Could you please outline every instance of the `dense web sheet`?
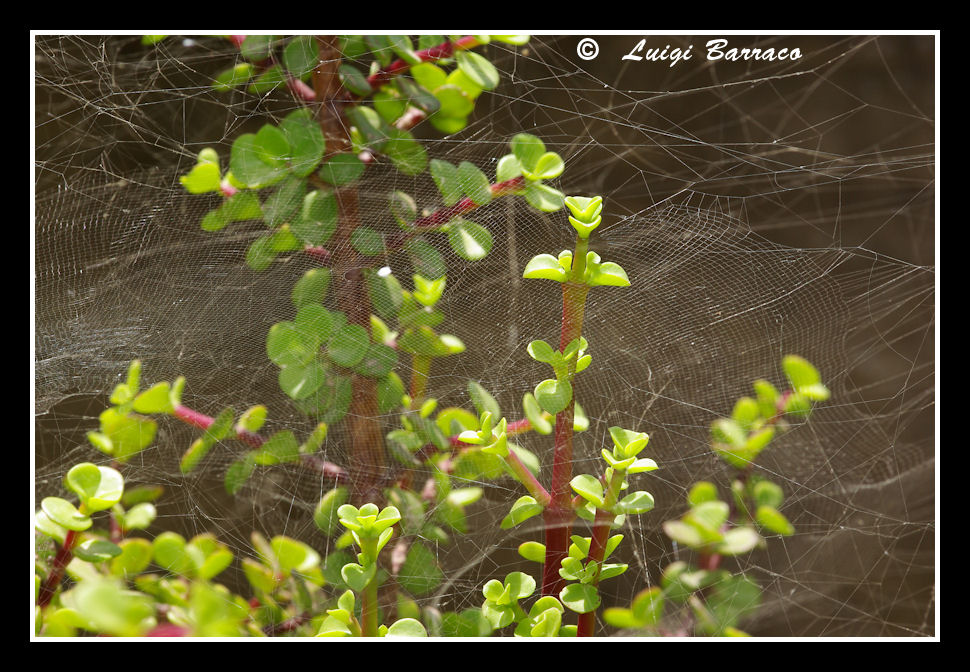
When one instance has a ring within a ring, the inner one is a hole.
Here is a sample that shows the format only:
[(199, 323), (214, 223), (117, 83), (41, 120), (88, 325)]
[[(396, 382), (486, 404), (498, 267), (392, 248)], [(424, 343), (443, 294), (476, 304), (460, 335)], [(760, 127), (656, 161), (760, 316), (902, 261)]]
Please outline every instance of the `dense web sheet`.
[[(482, 97), (467, 129), (446, 138), (425, 123), (414, 129), (433, 157), (473, 161), (490, 176), (514, 132), (537, 134), (567, 162), (558, 187), (568, 194), (604, 194), (607, 210), (595, 250), (626, 268), (633, 287), (590, 293), (585, 330), (594, 364), (580, 377), (576, 392), (592, 423), (577, 439), (577, 473), (596, 462), (613, 424), (649, 432), (648, 454), (663, 468), (644, 480), (658, 507), (623, 530), (630, 571), (614, 586), (603, 584), (607, 603), (628, 604), (631, 592), (657, 581), (664, 565), (686, 554), (662, 534), (661, 522), (683, 514), (687, 489), (700, 478), (728, 487), (730, 475), (708, 448), (710, 422), (727, 414), (756, 377), (782, 384), (781, 356), (796, 352), (816, 364), (834, 394), (810, 420), (777, 439), (759, 467), (785, 487), (786, 513), (798, 532), (740, 560), (765, 589), (764, 606), (743, 628), (761, 636), (937, 636), (935, 549), (935, 36), (726, 36), (733, 47), (800, 48), (798, 61), (707, 61), (702, 46), (718, 36), (600, 36), (596, 60), (577, 56), (578, 36), (541, 35), (522, 48), (492, 43), (486, 51), (502, 72), (502, 85)], [(238, 58), (231, 44), (214, 37), (171, 38), (147, 48), (134, 36), (37, 36), (35, 137), (35, 495), (59, 494), (64, 471), (78, 461), (106, 461), (85, 439), (131, 359), (141, 358), (148, 382), (186, 377), (185, 403), (212, 416), (226, 406), (268, 405), (271, 428), (306, 433), (312, 425), (287, 402), (264, 350), (270, 325), (292, 317), (289, 288), (313, 262), (297, 254), (259, 274), (245, 266), (244, 251), (260, 230), (244, 224), (213, 235), (198, 226), (212, 199), (186, 194), (178, 181), (204, 146), (217, 147), (225, 160), (233, 138), (303, 105), (284, 89), (265, 95), (213, 92), (210, 79)], [(477, 379), (498, 398), (510, 419), (521, 417), (520, 398), (547, 374), (524, 347), (533, 339), (557, 340), (561, 295), (554, 284), (520, 279), (529, 258), (570, 245), (565, 215), (541, 215), (516, 198), (505, 198), (474, 214), (496, 237), (492, 253), (479, 263), (451, 263), (444, 306), (451, 330), (468, 345), (467, 353), (436, 362), (428, 389), (444, 403), (471, 408), (464, 381)], [(221, 473), (243, 448), (227, 441), (211, 453), (201, 474), (180, 475), (177, 461), (196, 433), (173, 422), (164, 423), (153, 447), (126, 466), (126, 480), (165, 485), (158, 521), (149, 531), (213, 532), (243, 557), (253, 529), (325, 545), (310, 515), (330, 483), (290, 466), (261, 470), (236, 498), (224, 495)], [(540, 534), (526, 524), (507, 535), (497, 525), (522, 490), (510, 481), (481, 483), (487, 495), (471, 509), (470, 533), (437, 550), (452, 580), (421, 599), (449, 609), (480, 605), (482, 584), (509, 571), (518, 544)], [(402, 188), (431, 210), (441, 202), (429, 177), (406, 178), (378, 160), (361, 189), (362, 219), (393, 232), (386, 195)], [(621, 60), (644, 37), (650, 47), (693, 45), (694, 59), (677, 63)], [(551, 441), (533, 434), (522, 442), (548, 465)], [(339, 429), (326, 440), (327, 460), (345, 460)], [(390, 254), (387, 265), (408, 279), (407, 263)]]

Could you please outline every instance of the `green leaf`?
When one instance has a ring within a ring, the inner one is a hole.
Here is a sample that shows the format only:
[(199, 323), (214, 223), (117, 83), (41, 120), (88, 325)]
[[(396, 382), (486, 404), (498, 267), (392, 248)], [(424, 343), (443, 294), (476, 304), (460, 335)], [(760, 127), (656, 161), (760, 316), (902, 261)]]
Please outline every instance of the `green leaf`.
[(600, 606), (601, 599), (595, 586), (589, 584), (571, 583), (560, 592), (559, 597), (563, 605), (575, 612), (581, 614), (590, 612), (595, 610)]
[(86, 629), (96, 632), (123, 637), (138, 637), (144, 635), (155, 623), (154, 615), (155, 605), (151, 597), (139, 592), (127, 590), (122, 582), (112, 579), (97, 578), (87, 581), (81, 581), (72, 592), (73, 602), (78, 613), (86, 623)]
[(694, 484), (689, 491), (687, 498), (688, 503), (693, 506), (710, 501), (716, 501), (718, 498), (718, 492), (716, 486), (712, 483), (705, 481), (701, 481)]
[(169, 572), (185, 576), (191, 576), (194, 572), (196, 564), (191, 553), (187, 550), (185, 538), (175, 532), (167, 531), (159, 535), (152, 543), (154, 561)]
[(279, 564), (280, 570), (285, 574), (292, 572), (297, 572), (313, 580), (315, 573), (319, 572), (321, 559), (318, 553), (310, 546), (297, 540), (279, 534), (270, 541), (272, 552)]
[(255, 135), (254, 147), (260, 160), (271, 166), (284, 167), (291, 150), (285, 134), (277, 127), (270, 124), (264, 124)]
[(221, 190), (221, 175), (218, 163), (199, 163), (187, 174), (179, 178), (181, 183), (190, 194), (199, 194)]
[(278, 378), (279, 386), (287, 395), (296, 400), (307, 398), (323, 385), (326, 374), (320, 363), (314, 360), (305, 365), (292, 365), (281, 368)]
[(233, 495), (239, 491), (254, 471), (256, 464), (254, 451), (246, 455), (244, 459), (234, 461), (227, 470), (224, 479), (224, 485), (228, 494)]
[(444, 575), (437, 563), (435, 556), (427, 546), (420, 542), (414, 542), (408, 550), (407, 558), (401, 567), (397, 577), (398, 584), (413, 595), (418, 596), (426, 595), (438, 587), (444, 578)]
[(388, 375), (396, 365), (398, 360), (397, 350), (383, 344), (371, 343), (362, 359), (353, 369), (363, 375), (375, 378), (382, 378)]
[(265, 441), (259, 450), (252, 453), (255, 463), (261, 465), (271, 465), (299, 461), (299, 448), (297, 440), (291, 431), (286, 430), (278, 432)]
[(554, 415), (564, 410), (572, 400), (573, 394), (571, 384), (565, 380), (556, 380), (548, 379), (539, 383), (534, 390), (534, 395), (540, 406), (546, 411)]
[(739, 555), (751, 551), (761, 543), (762, 539), (754, 529), (750, 527), (737, 527), (727, 531), (724, 535), (723, 541), (717, 546), (717, 552), (723, 555)]
[(354, 181), (363, 173), (366, 166), (356, 154), (337, 154), (324, 163), (319, 172), (319, 176), (325, 181), (335, 186), (340, 186), (348, 184)]
[(228, 222), (239, 221), (251, 219), (261, 219), (263, 216), (262, 209), (256, 194), (251, 191), (240, 191), (225, 200), (219, 210), (224, 219)]
[(485, 174), (474, 165), (467, 161), (462, 161), (459, 165), (457, 171), (458, 180), (464, 193), (477, 205), (481, 206), (487, 204), (492, 198), (489, 181)]
[(784, 536), (790, 536), (796, 531), (787, 518), (773, 507), (765, 505), (761, 505), (756, 509), (755, 518), (759, 525), (768, 530)]
[(279, 125), (280, 130), (286, 138), (290, 148), (289, 160), (293, 174), (300, 177), (304, 177), (310, 174), (319, 163), (325, 152), (326, 142), (318, 122), (309, 109), (301, 108), (287, 115)]
[(440, 107), (438, 111), (435, 115), (450, 118), (463, 118), (468, 116), (474, 109), (474, 101), (460, 87), (450, 84), (446, 84), (439, 87), (433, 91), (435, 97), (438, 101)]
[(561, 362), (562, 356), (546, 342), (542, 340), (532, 340), (527, 347), (527, 352), (534, 360), (545, 363)]
[(588, 225), (593, 223), (600, 218), (603, 200), (601, 196), (589, 197), (571, 196), (564, 199), (564, 203), (568, 208), (574, 217), (582, 223)]
[(110, 574), (123, 578), (137, 575), (146, 569), (152, 560), (152, 545), (147, 539), (137, 538), (127, 538), (119, 541), (120, 554), (111, 560), (109, 567)]
[(446, 83), (447, 74), (443, 69), (432, 63), (424, 63), (413, 66), (410, 70), (411, 75), (418, 84), (431, 92)]
[(490, 35), (491, 39), (495, 41), (502, 42), (518, 46), (521, 46), (528, 43), (530, 36), (528, 35)]
[(119, 502), (122, 496), (124, 488), (124, 480), (119, 472), (109, 467), (99, 467), (91, 463), (82, 463), (72, 468), (68, 473), (65, 480), (68, 487), (78, 495), (87, 511), (94, 512), (110, 508)]
[(375, 230), (366, 226), (358, 226), (351, 232), (350, 241), (353, 248), (360, 253), (366, 256), (373, 256), (381, 254), (384, 250), (384, 244), (382, 236)]
[(406, 62), (410, 65), (416, 65), (422, 62), (420, 57), (415, 52), (413, 43), (408, 35), (389, 35), (387, 38), (391, 48), (397, 56)]
[[(410, 78), (402, 76), (397, 76), (394, 81), (395, 86), (400, 93), (401, 99), (401, 104), (405, 107), (410, 104), (419, 109), (429, 116), (437, 116), (441, 103), (430, 90), (420, 85)], [(402, 109), (401, 114), (405, 111)]]
[(231, 68), (224, 70), (217, 76), (213, 82), (213, 88), (219, 92), (227, 92), (248, 82), (252, 75), (254, 70), (252, 64), (247, 62), (238, 64)]
[(532, 496), (522, 496), (513, 505), (509, 513), (502, 521), (500, 525), (501, 529), (509, 529), (534, 516), (541, 514), (544, 509)]
[(307, 271), (294, 286), (291, 295), (291, 299), (297, 309), (310, 305), (318, 304), (324, 300), (330, 285), (331, 277), (331, 269), (323, 268), (315, 268)]
[(200, 226), (204, 231), (211, 232), (219, 231), (230, 223), (221, 208), (209, 211), (203, 218), (200, 224)]
[(388, 123), (393, 123), (404, 114), (407, 108), (407, 101), (402, 99), (398, 94), (396, 90), (388, 87), (384, 87), (373, 95), (373, 103), (375, 111), (379, 114), (382, 119)]
[(761, 415), (766, 418), (771, 418), (777, 413), (777, 402), (780, 396), (778, 390), (767, 380), (760, 379), (753, 382), (753, 386)]
[(157, 428), (157, 423), (150, 419), (122, 413), (117, 408), (109, 408), (102, 412), (99, 417), (102, 440), (105, 436), (112, 449), (110, 454), (122, 464), (151, 444), (154, 439)]
[(389, 138), (382, 148), (382, 152), (390, 158), (399, 172), (411, 176), (420, 174), (425, 170), (428, 164), (427, 153), (423, 146), (407, 131), (392, 128)]
[(712, 436), (716, 442), (724, 443), (737, 448), (743, 447), (747, 440), (747, 435), (743, 428), (735, 421), (726, 419), (720, 419), (712, 423), (711, 432)]
[(782, 363), (783, 369), (793, 388), (798, 391), (805, 387), (821, 384), (821, 377), (818, 371), (812, 364), (802, 357), (795, 355), (789, 355), (784, 358)]
[(392, 62), (393, 54), (389, 36), (381, 34), (367, 34), (364, 37), (366, 43), (372, 53), (373, 57), (377, 59), (381, 66), (386, 67)]
[(251, 35), (246, 37), (240, 46), (240, 51), (243, 57), (250, 61), (256, 62), (261, 61), (267, 58), (271, 55), (273, 41), (275, 36), (271, 35)]
[(363, 105), (359, 105), (345, 110), (345, 114), (357, 130), (365, 143), (376, 151), (380, 151), (386, 141), (391, 136), (392, 128), (380, 116), (375, 110)]
[(304, 244), (315, 246), (321, 246), (326, 244), (336, 228), (338, 217), (336, 198), (333, 193), (317, 190), (309, 193), (304, 196), (300, 215), (291, 223), (291, 230)]
[(495, 66), (484, 57), (477, 53), (469, 51), (460, 51), (456, 58), (458, 65), (462, 72), (474, 81), (485, 90), (491, 90), (497, 87), (499, 80), (499, 74)]
[(422, 624), (417, 620), (413, 618), (404, 618), (395, 622), (389, 627), (385, 636), (389, 638), (394, 638), (405, 637), (409, 638), (418, 637), (427, 637), (427, 632)]
[(528, 180), (533, 181), (548, 179), (552, 179), (561, 175), (565, 168), (563, 160), (558, 154), (551, 152), (547, 152), (538, 158), (538, 160), (532, 170), (523, 170), (523, 174)]
[(612, 513), (619, 515), (637, 515), (649, 512), (654, 508), (654, 498), (647, 491), (637, 491), (625, 497), (614, 506)]
[(455, 204), (461, 199), (462, 195), (461, 184), (458, 177), (458, 169), (452, 164), (446, 161), (434, 159), (430, 161), (429, 171), (436, 185), (442, 196), (445, 205), (450, 206)]
[(449, 223), (448, 234), (449, 244), (457, 255), (469, 261), (476, 261), (485, 257), (491, 250), (493, 243), (492, 234), (484, 227), (469, 220), (458, 218)]
[(464, 128), (467, 124), (467, 117), (445, 117), (440, 113), (436, 113), (430, 117), (430, 121), (433, 127), (445, 135), (450, 135), (456, 133)]
[(736, 422), (746, 431), (750, 431), (751, 428), (761, 415), (759, 405), (755, 400), (749, 397), (741, 397), (735, 404), (731, 417)]
[(542, 415), (542, 410), (534, 396), (530, 393), (526, 393), (523, 397), (523, 409), (526, 416), (535, 431), (542, 435), (547, 435), (551, 433), (553, 428), (552, 424)]
[(389, 204), (389, 209), (401, 227), (409, 230), (417, 217), (417, 207), (413, 197), (402, 191), (395, 191), (390, 195)]
[(537, 587), (534, 579), (529, 575), (522, 572), (512, 572), (506, 575), (504, 582), (504, 586), (509, 590), (509, 594), (513, 600), (522, 599), (526, 598), (532, 595)]
[(634, 456), (640, 453), (649, 441), (649, 437), (646, 433), (627, 430), (617, 426), (609, 427), (609, 431), (615, 447), (614, 452), (617, 458), (624, 459)]
[(445, 276), (447, 267), (440, 252), (424, 239), (420, 238), (412, 238), (405, 248), (409, 255), (415, 271), (425, 277), (433, 280)]
[(762, 591), (758, 584), (742, 574), (730, 577), (711, 586), (707, 591), (706, 603), (714, 619), (717, 631), (709, 634), (730, 635), (735, 633), (726, 632), (741, 621), (745, 616), (756, 610), (761, 601)]
[(543, 212), (554, 212), (560, 210), (563, 206), (563, 195), (560, 191), (539, 182), (529, 182), (522, 194), (531, 206)]
[(545, 560), (545, 554), (546, 550), (545, 545), (537, 542), (523, 542), (518, 548), (519, 555), (528, 560), (542, 564)]
[(263, 160), (266, 150), (257, 142), (257, 135), (252, 133), (240, 135), (232, 145), (230, 157), (230, 168), (236, 179), (253, 188), (259, 188), (271, 185), (283, 178), (286, 172), (286, 166), (272, 165)]
[(254, 94), (261, 95), (272, 91), (283, 84), (285, 80), (285, 74), (281, 66), (277, 65), (273, 65), (261, 73), (251, 84), (248, 88), (249, 92)]
[(784, 413), (798, 417), (806, 417), (810, 414), (812, 409), (811, 402), (808, 397), (802, 394), (797, 393), (789, 395), (785, 404), (784, 409)]
[(541, 139), (529, 134), (521, 133), (513, 137), (510, 144), (513, 153), (518, 160), (522, 168), (530, 172), (534, 170), (540, 158), (545, 152), (545, 146)]
[(266, 224), (271, 227), (277, 227), (290, 220), (302, 204), (305, 191), (305, 181), (292, 176), (287, 176), (263, 203), (262, 210)]
[(351, 324), (344, 326), (334, 334), (327, 346), (327, 352), (330, 359), (340, 366), (351, 367), (359, 363), (365, 355), (369, 347), (369, 335), (363, 327)]
[(321, 343), (319, 336), (302, 329), (292, 322), (283, 322), (272, 325), (267, 336), (267, 353), (271, 361), (281, 367), (306, 365), (314, 358)]
[(347, 63), (342, 63), (338, 69), (339, 77), (343, 86), (353, 93), (359, 96), (366, 96), (371, 94), (372, 89), (367, 80), (366, 76), (355, 67)]
[(466, 96), (473, 101), (482, 93), (483, 89), (481, 86), (459, 68), (451, 72), (448, 76), (445, 83), (448, 85), (456, 86), (464, 92)]
[(283, 51), (283, 61), (287, 70), (298, 78), (311, 72), (316, 66), (318, 62), (317, 46), (313, 37), (309, 35), (293, 37)]
[(588, 266), (587, 271), (586, 284), (591, 287), (596, 286), (630, 286), (629, 278), (623, 268), (613, 262), (604, 262), (593, 266)]
[(82, 531), (90, 528), (93, 522), (89, 516), (82, 513), (69, 502), (57, 497), (47, 497), (42, 500), (41, 505), (42, 510), (49, 520), (69, 530)]
[(575, 477), (570, 481), (570, 485), (573, 490), (582, 497), (593, 504), (598, 507), (603, 506), (604, 502), (604, 496), (602, 483), (593, 476), (586, 474), (582, 474)]
[(477, 411), (480, 415), (487, 412), (491, 414), (493, 418), (501, 417), (501, 411), (497, 401), (487, 390), (475, 381), (469, 381), (467, 386), (468, 392)]
[(559, 282), (564, 282), (568, 279), (568, 275), (559, 262), (557, 258), (549, 254), (541, 254), (532, 258), (526, 266), (523, 273), (523, 277), (530, 279), (550, 279)]
[(784, 495), (781, 487), (771, 481), (763, 480), (759, 480), (753, 485), (752, 492), (755, 502), (759, 506), (765, 506), (775, 508), (779, 508), (784, 500)]
[(634, 616), (641, 626), (648, 625), (656, 625), (659, 621), (663, 612), (664, 600), (663, 592), (660, 587), (655, 586), (639, 592), (634, 598), (631, 607)]
[(149, 502), (140, 502), (127, 511), (120, 521), (121, 527), (125, 530), (146, 529), (153, 523), (157, 516), (157, 511), (154, 505)]
[(522, 174), (522, 169), (516, 157), (511, 153), (500, 158), (496, 166), (496, 181), (500, 183), (516, 178)]
[(705, 541), (700, 532), (694, 527), (678, 520), (664, 522), (663, 527), (664, 531), (671, 539), (680, 544), (692, 548), (699, 548), (703, 546)]
[(35, 512), (34, 520), (34, 526), (37, 531), (53, 539), (63, 546), (67, 532), (64, 527), (50, 519), (50, 518), (43, 510)]

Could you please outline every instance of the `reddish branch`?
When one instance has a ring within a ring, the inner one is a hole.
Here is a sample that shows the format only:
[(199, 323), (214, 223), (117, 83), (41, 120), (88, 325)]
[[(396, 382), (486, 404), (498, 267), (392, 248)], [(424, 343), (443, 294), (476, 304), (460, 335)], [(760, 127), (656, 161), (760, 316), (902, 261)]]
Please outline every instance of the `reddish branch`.
[[(346, 483), (348, 479), (347, 472), (341, 467), (335, 464), (310, 455), (301, 455), (300, 464), (340, 483)], [(212, 424), (215, 418), (181, 405), (176, 407), (173, 415), (178, 419), (188, 424), (206, 431)], [(266, 440), (262, 435), (236, 428), (235, 438), (257, 449), (262, 447)]]
[[(418, 51), (415, 55), (422, 62), (435, 61), (452, 57), (458, 51), (471, 49), (481, 43), (473, 36), (464, 36), (453, 42), (449, 41), (424, 50)], [(370, 76), (367, 80), (372, 89), (376, 89), (394, 77), (410, 69), (413, 65), (403, 59), (399, 59)]]
[(50, 572), (40, 590), (37, 604), (42, 608), (47, 606), (52, 599), (62, 579), (66, 567), (73, 557), (73, 549), (79, 533), (68, 529), (64, 542), (59, 548), (52, 562)]
[[(573, 434), (575, 393), (574, 397), (563, 411), (556, 415), (553, 471), (550, 492), (553, 500), (544, 513), (546, 528), (546, 556), (544, 565), (542, 591), (543, 595), (557, 595), (565, 586), (565, 581), (558, 573), (561, 561), (567, 556), (570, 532), (573, 515), (571, 489), (569, 484), (572, 477)], [(565, 351), (567, 345), (581, 336), (586, 296), (589, 289), (585, 284), (570, 281), (563, 284), (563, 310), (561, 328), (560, 351)]]

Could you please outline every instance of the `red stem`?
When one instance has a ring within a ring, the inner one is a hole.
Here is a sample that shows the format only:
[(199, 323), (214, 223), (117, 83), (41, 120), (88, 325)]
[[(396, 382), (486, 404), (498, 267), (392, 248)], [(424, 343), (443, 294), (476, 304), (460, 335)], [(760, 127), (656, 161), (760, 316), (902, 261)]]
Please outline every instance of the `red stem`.
[(68, 530), (63, 544), (58, 550), (52, 562), (51, 569), (38, 595), (38, 605), (43, 608), (50, 603), (62, 579), (66, 567), (73, 557), (73, 548), (78, 537), (78, 531)]
[[(550, 492), (553, 501), (544, 513), (546, 529), (546, 552), (543, 579), (543, 595), (557, 595), (565, 586), (565, 581), (559, 574), (560, 563), (567, 556), (571, 525), (573, 518), (571, 490), (569, 484), (572, 477), (572, 462), (575, 392), (567, 407), (556, 415), (553, 471)], [(561, 331), (560, 350), (564, 351), (568, 344), (581, 336), (586, 297), (589, 287), (571, 280), (563, 284), (563, 309)], [(570, 375), (574, 370), (574, 364), (570, 364)]]
[[(421, 51), (416, 52), (416, 56), (423, 62), (434, 61), (449, 58), (457, 51), (470, 49), (480, 44), (474, 36), (465, 36), (453, 42), (449, 41)], [(403, 59), (399, 59), (367, 78), (372, 89), (376, 89), (397, 75), (409, 70), (412, 65)]]
[[(605, 549), (614, 516), (612, 513), (597, 509), (590, 546), (589, 561), (594, 561), (602, 564), (605, 554)], [(596, 609), (580, 615), (578, 619), (577, 637), (590, 637), (595, 635), (596, 623)], [(598, 577), (594, 580), (593, 585), (598, 585)]]
[[(300, 464), (340, 483), (348, 482), (348, 474), (343, 468), (335, 464), (310, 455), (301, 455)], [(188, 424), (207, 431), (214, 421), (212, 417), (179, 404), (173, 412), (174, 417)], [(237, 429), (234, 437), (256, 449), (262, 447), (266, 440), (263, 436), (249, 431)]]

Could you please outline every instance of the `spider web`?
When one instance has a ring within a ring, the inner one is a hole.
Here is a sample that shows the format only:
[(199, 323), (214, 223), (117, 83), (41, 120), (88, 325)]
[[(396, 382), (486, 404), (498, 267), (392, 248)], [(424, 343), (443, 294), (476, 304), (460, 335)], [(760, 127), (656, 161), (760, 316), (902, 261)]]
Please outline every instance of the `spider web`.
[[(731, 474), (709, 450), (709, 428), (760, 377), (782, 384), (781, 356), (797, 352), (817, 365), (833, 393), (807, 423), (776, 439), (758, 468), (786, 489), (785, 513), (798, 531), (728, 565), (749, 572), (764, 588), (763, 605), (742, 627), (757, 636), (938, 636), (936, 584), (935, 339), (935, 35), (727, 35), (731, 47), (800, 48), (800, 60), (707, 61), (702, 46), (720, 35), (596, 35), (600, 54), (589, 62), (576, 55), (580, 35), (535, 35), (526, 47), (492, 44), (484, 49), (503, 75), (499, 89), (482, 95), (466, 129), (444, 138), (425, 122), (414, 129), (432, 158), (472, 161), (489, 175), (515, 132), (532, 132), (566, 160), (558, 186), (566, 194), (604, 194), (606, 207), (594, 250), (625, 268), (633, 286), (591, 291), (584, 330), (594, 360), (575, 388), (591, 423), (577, 438), (575, 474), (594, 471), (613, 424), (650, 433), (649, 454), (662, 468), (642, 479), (658, 506), (623, 529), (627, 574), (602, 585), (606, 605), (627, 605), (635, 591), (657, 583), (665, 565), (689, 555), (662, 534), (661, 522), (683, 515), (690, 484), (705, 478), (726, 492)], [(211, 200), (186, 194), (178, 181), (203, 147), (216, 146), (224, 160), (234, 138), (303, 105), (284, 89), (262, 95), (213, 92), (211, 78), (238, 61), (238, 51), (223, 39), (195, 35), (145, 47), (132, 35), (35, 36), (35, 190), (34, 497), (60, 494), (64, 471), (79, 461), (109, 462), (84, 439), (132, 358), (142, 359), (146, 382), (187, 378), (183, 403), (208, 414), (266, 404), (270, 432), (287, 428), (304, 437), (313, 425), (289, 405), (265, 352), (265, 334), (273, 323), (292, 318), (290, 287), (313, 263), (297, 254), (258, 274), (246, 267), (243, 254), (262, 226), (239, 225), (214, 235), (198, 228)], [(428, 389), (442, 404), (473, 409), (464, 385), (473, 378), (496, 396), (509, 420), (521, 417), (521, 396), (548, 374), (525, 353), (531, 339), (557, 340), (561, 295), (553, 284), (520, 280), (527, 259), (571, 245), (563, 214), (542, 215), (517, 198), (504, 198), (470, 216), (493, 233), (496, 246), (480, 263), (450, 263), (443, 310), (468, 351), (434, 363)], [(225, 495), (221, 475), (245, 448), (231, 441), (217, 445), (197, 474), (180, 475), (177, 460), (198, 432), (163, 422), (154, 445), (125, 466), (126, 481), (166, 486), (150, 536), (170, 528), (188, 535), (212, 531), (241, 558), (252, 554), (250, 531), (299, 537), (326, 555), (330, 542), (313, 527), (312, 508), (332, 484), (289, 465), (260, 470), (236, 497)], [(515, 548), (542, 533), (533, 525), (501, 533), (497, 524), (523, 491), (514, 482), (488, 482), (484, 498), (469, 509), (469, 533), (435, 548), (450, 580), (420, 600), (446, 610), (478, 607), (484, 582), (522, 568)], [(433, 211), (441, 201), (429, 178), (404, 178), (379, 158), (360, 185), (362, 222), (392, 232), (386, 196), (400, 188)], [(695, 46), (692, 61), (623, 61), (643, 37), (650, 48)], [(552, 441), (532, 434), (521, 443), (539, 456), (547, 481)], [(347, 463), (341, 432), (336, 427), (324, 446), (327, 460)], [(391, 254), (386, 262), (408, 285), (409, 266)], [(219, 579), (245, 586), (236, 566)]]

